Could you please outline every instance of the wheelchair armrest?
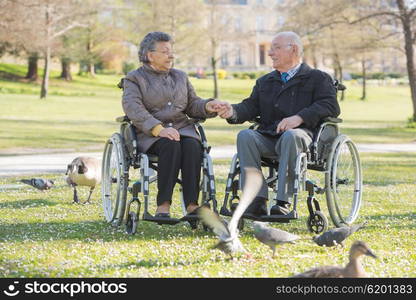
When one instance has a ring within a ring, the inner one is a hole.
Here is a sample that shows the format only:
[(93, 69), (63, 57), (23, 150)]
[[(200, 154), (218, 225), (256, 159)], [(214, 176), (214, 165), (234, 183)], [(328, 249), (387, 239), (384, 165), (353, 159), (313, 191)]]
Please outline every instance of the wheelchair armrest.
[(329, 122), (336, 123), (342, 123), (343, 121), (342, 119), (338, 118), (331, 117), (327, 117), (323, 119), (321, 123)]
[(128, 122), (131, 120), (125, 115), (123, 116), (121, 116), (116, 118), (116, 122), (122, 123), (124, 122)]
[(201, 123), (203, 123), (207, 120), (204, 118), (191, 118), (189, 119), (192, 123), (196, 124)]
[(255, 118), (248, 121), (248, 122), (258, 124), (260, 123), (260, 117), (258, 116), (256, 117)]

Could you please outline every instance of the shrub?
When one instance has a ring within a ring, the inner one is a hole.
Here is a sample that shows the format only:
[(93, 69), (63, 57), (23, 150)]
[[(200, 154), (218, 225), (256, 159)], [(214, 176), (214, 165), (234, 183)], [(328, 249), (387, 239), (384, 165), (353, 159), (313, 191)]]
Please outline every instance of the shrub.
[(126, 74), (131, 71), (135, 69), (136, 69), (136, 63), (130, 62), (123, 62), (122, 69), (123, 73)]
[(416, 128), (416, 120), (413, 119), (413, 117), (409, 117), (407, 121), (406, 128)]
[(227, 76), (227, 71), (223, 69), (218, 69), (217, 71), (217, 75), (218, 79), (225, 79)]

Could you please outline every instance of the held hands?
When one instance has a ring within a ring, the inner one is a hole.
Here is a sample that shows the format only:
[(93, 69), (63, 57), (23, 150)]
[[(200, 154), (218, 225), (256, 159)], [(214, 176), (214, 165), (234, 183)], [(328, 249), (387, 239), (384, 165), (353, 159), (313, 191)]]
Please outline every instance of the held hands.
[(211, 100), (213, 101), (209, 101), (206, 105), (206, 108), (207, 112), (211, 113), (213, 112), (217, 112), (220, 117), (225, 119), (230, 117), (233, 115), (233, 111), (232, 107), (228, 102), (216, 100)]
[(179, 141), (180, 139), (180, 135), (178, 131), (175, 128), (169, 127), (161, 130), (159, 134), (160, 137), (164, 137), (170, 139), (170, 140)]
[(299, 126), (303, 123), (303, 119), (299, 116), (297, 115), (293, 115), (295, 116), (288, 117), (281, 120), (277, 126), (276, 131), (277, 133), (289, 130), (295, 128)]

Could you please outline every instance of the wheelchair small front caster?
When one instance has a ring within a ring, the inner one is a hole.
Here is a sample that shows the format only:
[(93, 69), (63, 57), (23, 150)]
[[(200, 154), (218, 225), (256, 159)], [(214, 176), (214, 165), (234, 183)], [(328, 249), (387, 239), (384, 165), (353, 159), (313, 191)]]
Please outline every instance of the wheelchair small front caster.
[(192, 230), (193, 230), (197, 229), (198, 221), (196, 220), (189, 220), (188, 222)]
[(132, 212), (129, 212), (126, 222), (126, 233), (130, 235), (132, 235), (136, 233), (137, 226), (138, 222), (138, 219), (136, 213)]
[(328, 221), (324, 214), (320, 211), (316, 211), (308, 217), (307, 224), (308, 230), (313, 233), (318, 234), (323, 232), (327, 230), (328, 228)]

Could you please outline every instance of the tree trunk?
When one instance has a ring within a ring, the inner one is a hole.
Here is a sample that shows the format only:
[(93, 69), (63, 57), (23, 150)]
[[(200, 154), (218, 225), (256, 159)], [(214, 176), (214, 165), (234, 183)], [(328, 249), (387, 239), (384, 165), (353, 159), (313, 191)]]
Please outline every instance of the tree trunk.
[(411, 24), (412, 18), (406, 10), (403, 0), (396, 0), (401, 16), (400, 20), (401, 20), (403, 28), (405, 43), (405, 49), (407, 64), (407, 69), (413, 107), (412, 121), (416, 123), (416, 76), (414, 62), (414, 50), (412, 38), (412, 28)]
[(46, 10), (45, 14), (46, 32), (46, 37), (44, 55), (44, 69), (41, 87), (40, 98), (41, 99), (47, 98), (48, 90), (49, 74), (50, 70), (51, 48), (51, 30), (50, 17), (51, 9), (49, 5), (49, 2), (47, 2)]
[[(341, 64), (339, 60), (337, 61), (339, 73), (339, 83), (343, 84), (343, 69)], [(345, 98), (345, 90), (342, 90), (341, 93), (340, 101), (343, 101)]]
[(38, 58), (38, 53), (34, 52), (36, 53), (31, 53), (28, 59), (28, 70), (26, 75), (25, 78), (30, 80), (32, 81), (36, 81), (38, 78), (38, 62), (39, 56)]
[(60, 78), (65, 80), (68, 81), (72, 81), (72, 77), (70, 67), (71, 66), (70, 64), (71, 62), (69, 58), (61, 58), (61, 66), (62, 68)]
[(214, 57), (211, 57), (211, 62), (213, 73), (214, 87), (214, 91), (213, 98), (217, 99), (219, 96), (218, 85), (217, 74), (216, 65), (216, 61)]
[(366, 63), (365, 59), (362, 59), (361, 63), (362, 69), (362, 95), (360, 99), (363, 100), (367, 99), (366, 98)]
[(95, 77), (95, 67), (93, 63), (92, 62), (88, 62), (87, 67), (87, 72), (86, 70), (87, 74), (88, 74), (93, 77)]
[(93, 59), (93, 55), (92, 50), (93, 46), (93, 42), (90, 35), (89, 35), (87, 43), (87, 49), (88, 57), (87, 68), (86, 73), (93, 77), (95, 76), (95, 69)]
[(40, 97), (42, 99), (46, 98), (48, 93), (48, 85), (50, 68), (51, 50), (50, 44), (46, 46), (45, 56), (45, 60), (44, 71), (42, 81)]
[[(342, 83), (343, 81), (343, 71), (342, 66), (337, 53), (334, 53), (333, 61), (334, 69), (334, 75), (335, 79), (338, 79), (339, 83)], [(345, 97), (344, 89), (341, 93), (340, 101), (343, 101)]]

